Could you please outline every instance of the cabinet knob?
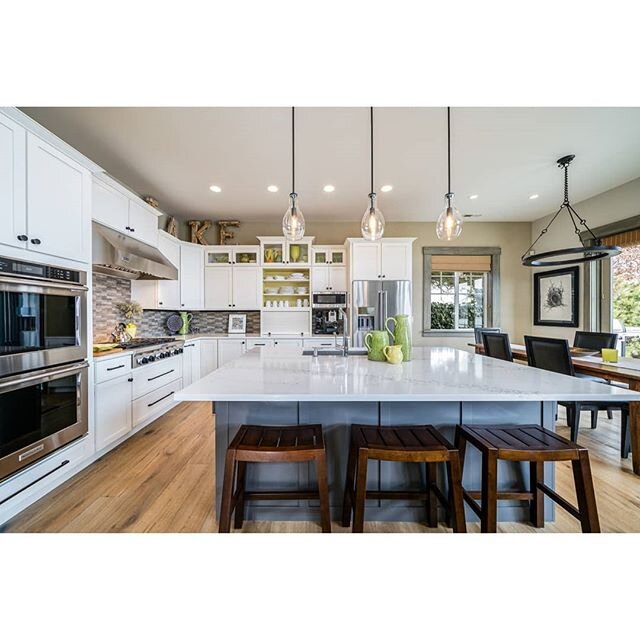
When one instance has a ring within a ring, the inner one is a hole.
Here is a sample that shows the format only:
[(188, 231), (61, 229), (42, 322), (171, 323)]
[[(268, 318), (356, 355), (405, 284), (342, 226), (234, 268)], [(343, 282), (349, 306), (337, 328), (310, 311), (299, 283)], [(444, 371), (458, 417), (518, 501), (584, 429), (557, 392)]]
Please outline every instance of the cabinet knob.
[(133, 378), (128, 378), (128, 382), (133, 382)]
[(162, 306), (160, 305), (163, 305), (163, 303), (164, 302), (160, 301), (159, 300), (158, 305)]
[(17, 238), (20, 241), (26, 241), (28, 240), (28, 236), (21, 234), (22, 235), (18, 235)]
[(131, 228), (128, 226), (127, 226), (124, 228), (128, 231), (131, 231)]
[(135, 232), (135, 228), (130, 228), (131, 233), (132, 232)]
[(41, 240), (37, 238), (34, 238), (30, 240), (31, 243), (35, 245), (39, 245), (41, 244)]

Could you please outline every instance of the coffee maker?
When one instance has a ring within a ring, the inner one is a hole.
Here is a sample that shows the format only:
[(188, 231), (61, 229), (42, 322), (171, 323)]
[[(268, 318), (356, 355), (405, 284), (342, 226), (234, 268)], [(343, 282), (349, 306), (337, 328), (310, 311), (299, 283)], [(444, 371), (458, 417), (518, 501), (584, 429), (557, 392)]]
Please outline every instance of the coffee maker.
[(333, 308), (328, 308), (314, 309), (312, 315), (312, 331), (313, 335), (343, 335), (343, 322), (338, 311), (338, 307)]

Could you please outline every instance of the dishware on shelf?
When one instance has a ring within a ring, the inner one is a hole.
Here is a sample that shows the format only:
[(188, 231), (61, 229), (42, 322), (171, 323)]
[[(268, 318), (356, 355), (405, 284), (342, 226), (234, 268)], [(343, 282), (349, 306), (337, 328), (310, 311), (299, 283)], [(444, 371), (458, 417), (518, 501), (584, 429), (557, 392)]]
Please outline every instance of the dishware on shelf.
[(289, 300), (285, 300), (284, 303), (284, 307), (287, 308), (291, 305), (289, 305)]
[(309, 305), (309, 301), (308, 299), (304, 299), (303, 302), (303, 307), (308, 307)]
[(290, 248), (290, 257), (293, 263), (294, 262), (299, 262), (300, 258), (301, 250), (299, 245), (291, 245)]
[(302, 301), (301, 299), (297, 299), (296, 302), (296, 306), (300, 308), (302, 307)]
[(364, 342), (368, 352), (368, 359), (372, 361), (379, 361), (383, 362), (386, 360), (384, 350), (384, 348), (389, 346), (389, 336), (386, 331), (378, 330), (368, 332), (365, 336)]
[(306, 294), (308, 290), (307, 291), (307, 287), (296, 287), (295, 289), (295, 293), (298, 294)]
[[(402, 347), (403, 358), (405, 362), (411, 360), (412, 343), (410, 323), (408, 315), (396, 315), (386, 319), (385, 323), (385, 327), (393, 340), (394, 345), (398, 345)], [(393, 321), (394, 326), (393, 330), (389, 327), (389, 323)]]
[(289, 295), (294, 294), (294, 287), (291, 287), (287, 286), (285, 287), (280, 287), (279, 290), (279, 294), (284, 295)]
[(385, 346), (383, 350), (384, 355), (387, 361), (392, 364), (399, 364), (403, 362), (403, 351), (402, 346), (398, 344), (399, 345)]
[(170, 314), (166, 321), (166, 326), (170, 333), (175, 334), (179, 332), (182, 327), (183, 323), (181, 316), (177, 314)]

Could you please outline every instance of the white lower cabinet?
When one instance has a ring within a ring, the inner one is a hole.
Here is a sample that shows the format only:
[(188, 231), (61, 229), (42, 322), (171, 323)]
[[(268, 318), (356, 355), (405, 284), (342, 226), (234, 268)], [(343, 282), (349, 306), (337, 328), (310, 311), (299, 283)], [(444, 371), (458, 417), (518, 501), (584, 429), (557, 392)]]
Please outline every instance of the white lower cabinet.
[(174, 402), (174, 395), (181, 389), (182, 382), (180, 374), (180, 379), (176, 379), (172, 382), (154, 390), (141, 397), (134, 400), (132, 410), (134, 426), (142, 423), (152, 416), (157, 416), (166, 411)]
[(182, 380), (182, 357), (178, 356), (162, 360), (133, 369), (133, 390), (134, 398), (140, 397), (154, 391), (160, 387), (165, 385), (178, 379)]
[(312, 339), (304, 338), (304, 348), (332, 348), (336, 346), (342, 346), (342, 337), (338, 337), (335, 341), (332, 336), (328, 336), (325, 338), (310, 338)]
[(249, 350), (255, 348), (270, 348), (274, 347), (274, 340), (269, 338), (254, 338), (250, 339), (247, 339), (246, 344), (246, 349)]
[[(133, 426), (132, 421), (133, 379), (130, 372), (118, 377), (108, 379), (95, 385), (95, 415), (96, 451), (99, 451), (131, 431)], [(107, 365), (109, 361), (105, 361), (100, 365)], [(112, 366), (120, 366), (116, 364)]]
[(199, 340), (200, 346), (200, 377), (207, 375), (219, 367), (219, 352), (220, 344), (224, 342), (216, 339), (210, 339), (204, 338)]
[(191, 341), (185, 341), (183, 348), (183, 388), (195, 382), (200, 378), (201, 372), (201, 340), (193, 340)]
[(242, 356), (246, 351), (247, 346), (246, 343), (246, 339), (226, 339), (218, 341), (218, 366), (221, 367), (226, 363)]

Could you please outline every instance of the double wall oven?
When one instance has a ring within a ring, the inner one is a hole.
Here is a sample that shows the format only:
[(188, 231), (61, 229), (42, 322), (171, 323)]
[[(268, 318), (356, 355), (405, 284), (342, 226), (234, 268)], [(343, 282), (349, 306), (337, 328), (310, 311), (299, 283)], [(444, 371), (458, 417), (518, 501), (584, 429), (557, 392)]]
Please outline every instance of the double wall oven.
[(0, 481), (88, 432), (87, 296), (86, 272), (0, 257)]

